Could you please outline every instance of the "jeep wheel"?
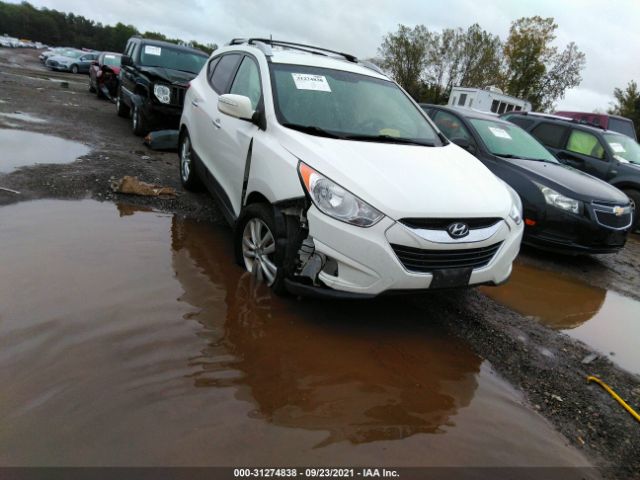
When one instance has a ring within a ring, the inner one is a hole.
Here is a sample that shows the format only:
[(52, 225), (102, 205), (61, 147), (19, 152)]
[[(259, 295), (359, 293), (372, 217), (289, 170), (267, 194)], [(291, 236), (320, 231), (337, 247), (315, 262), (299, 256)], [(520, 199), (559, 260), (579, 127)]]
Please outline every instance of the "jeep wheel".
[(257, 280), (265, 282), (276, 293), (285, 293), (284, 279), (285, 275), (280, 259), (284, 253), (276, 251), (279, 244), (276, 240), (276, 233), (274, 215), (272, 209), (269, 205), (256, 203), (248, 206), (243, 210), (236, 225), (235, 240), (236, 257), (244, 268), (251, 273)]
[(138, 136), (145, 136), (149, 131), (145, 120), (140, 108), (136, 105), (134, 105), (131, 113), (132, 129), (133, 133)]
[(71, 70), (70, 68), (71, 73), (76, 74), (80, 71), (79, 70), (78, 66), (74, 64), (74, 65), (71, 66)]
[(116, 109), (117, 115), (124, 118), (128, 118), (130, 113), (130, 108), (127, 106), (122, 98), (121, 88), (118, 88), (118, 92), (116, 102)]
[(640, 228), (640, 191), (633, 189), (626, 189), (622, 191), (628, 196), (631, 201), (631, 205), (633, 213), (633, 224), (631, 230), (632, 233)]
[(179, 148), (180, 172), (180, 176), (183, 187), (187, 190), (192, 191), (196, 191), (200, 190), (202, 185), (196, 172), (193, 153), (188, 133), (184, 133), (181, 138)]

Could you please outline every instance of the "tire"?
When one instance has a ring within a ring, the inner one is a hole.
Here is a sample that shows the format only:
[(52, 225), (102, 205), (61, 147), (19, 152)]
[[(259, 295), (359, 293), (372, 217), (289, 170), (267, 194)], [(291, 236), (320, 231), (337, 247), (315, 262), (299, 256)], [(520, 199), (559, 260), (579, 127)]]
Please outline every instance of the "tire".
[(131, 113), (131, 120), (132, 132), (137, 136), (145, 136), (149, 131), (147, 123), (138, 106), (134, 104)]
[(76, 74), (80, 73), (79, 72), (79, 69), (77, 65), (73, 64), (70, 69), (71, 73)]
[(186, 190), (193, 191), (198, 191), (202, 190), (202, 184), (195, 169), (194, 156), (189, 135), (186, 132), (181, 136), (178, 150), (179, 160), (179, 172), (182, 185)]
[(633, 222), (631, 230), (632, 232), (637, 231), (640, 227), (640, 191), (633, 189), (624, 189), (623, 191), (630, 199), (632, 204), (633, 214)]
[[(269, 204), (255, 203), (249, 205), (243, 209), (236, 224), (234, 235), (234, 243), (236, 259), (241, 266), (256, 276), (258, 280), (263, 280), (277, 295), (287, 292), (284, 281), (288, 274), (287, 269), (283, 266), (289, 264), (288, 260), (295, 251), (293, 237), (293, 233), (289, 228), (284, 241), (277, 237), (273, 208)], [(261, 260), (255, 260), (258, 255)]]
[(118, 88), (118, 92), (116, 102), (116, 109), (117, 115), (124, 118), (128, 118), (130, 114), (130, 108), (127, 106), (122, 98), (121, 88)]
[(96, 89), (93, 85), (92, 80), (91, 82), (91, 77), (89, 77), (89, 91), (90, 93), (94, 93), (98, 91)]

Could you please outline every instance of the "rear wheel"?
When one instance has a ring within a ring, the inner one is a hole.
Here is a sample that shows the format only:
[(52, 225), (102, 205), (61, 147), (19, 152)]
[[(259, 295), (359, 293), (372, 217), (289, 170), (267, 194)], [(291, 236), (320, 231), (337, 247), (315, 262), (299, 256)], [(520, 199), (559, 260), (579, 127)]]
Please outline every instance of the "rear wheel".
[(118, 88), (118, 92), (116, 102), (116, 109), (117, 115), (124, 118), (128, 118), (130, 114), (130, 108), (127, 106), (122, 98), (122, 93), (120, 88)]
[(633, 212), (633, 223), (631, 231), (635, 231), (640, 229), (640, 191), (633, 189), (626, 189), (622, 191), (628, 196), (631, 201), (631, 205)]
[(194, 191), (200, 190), (202, 185), (197, 175), (195, 168), (195, 160), (188, 133), (185, 133), (181, 138), (179, 148), (180, 170), (180, 176), (183, 187), (187, 190)]

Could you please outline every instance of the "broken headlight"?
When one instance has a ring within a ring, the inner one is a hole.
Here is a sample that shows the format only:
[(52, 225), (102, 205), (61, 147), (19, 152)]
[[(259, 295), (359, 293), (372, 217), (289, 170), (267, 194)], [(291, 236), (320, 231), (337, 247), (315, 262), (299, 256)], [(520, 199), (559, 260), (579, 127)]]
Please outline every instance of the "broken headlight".
[(171, 91), (169, 87), (165, 85), (160, 84), (156, 84), (154, 87), (154, 94), (158, 100), (162, 103), (166, 104), (170, 103), (171, 95)]

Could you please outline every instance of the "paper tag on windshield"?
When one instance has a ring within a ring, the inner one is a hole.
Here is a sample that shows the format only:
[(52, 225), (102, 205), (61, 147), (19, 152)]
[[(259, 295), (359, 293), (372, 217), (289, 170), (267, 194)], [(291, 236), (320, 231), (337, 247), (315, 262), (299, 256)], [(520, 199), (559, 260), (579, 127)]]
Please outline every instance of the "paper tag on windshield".
[(493, 134), (495, 136), (499, 138), (502, 138), (511, 140), (512, 138), (507, 131), (501, 128), (495, 127), (488, 127), (489, 129)]
[(144, 49), (144, 53), (150, 55), (160, 56), (161, 54), (161, 47), (146, 45)]
[(110, 55), (108, 54), (103, 58), (108, 59), (115, 59), (115, 55)]
[(300, 90), (309, 90), (331, 92), (331, 90), (325, 76), (321, 75), (302, 74), (298, 73), (292, 73), (292, 75), (296, 88)]
[(609, 143), (610, 146), (614, 152), (619, 153), (625, 153), (626, 151), (623, 145), (619, 143)]

